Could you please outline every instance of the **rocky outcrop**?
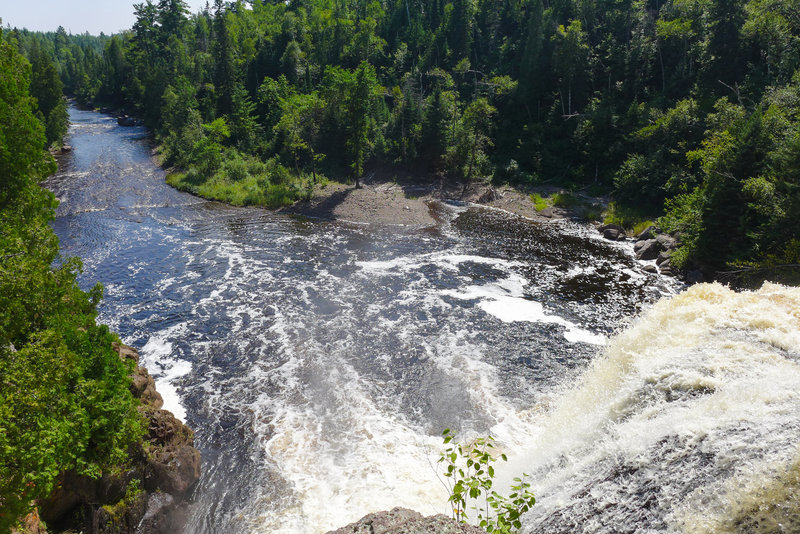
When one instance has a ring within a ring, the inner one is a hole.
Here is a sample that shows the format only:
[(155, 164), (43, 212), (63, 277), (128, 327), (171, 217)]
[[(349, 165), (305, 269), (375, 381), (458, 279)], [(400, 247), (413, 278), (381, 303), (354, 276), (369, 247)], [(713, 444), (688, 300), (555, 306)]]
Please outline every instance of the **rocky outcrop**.
[(489, 186), (478, 199), (478, 203), (487, 204), (496, 201), (499, 197), (495, 187)]
[(646, 240), (639, 240), (634, 245), (634, 250), (636, 254), (636, 258), (639, 260), (648, 261), (657, 259), (660, 253), (664, 251), (662, 245), (655, 239), (648, 239)]
[(141, 403), (138, 409), (147, 420), (147, 432), (142, 442), (134, 444), (129, 452), (131, 462), (127, 470), (103, 475), (98, 480), (68, 472), (62, 474), (56, 488), (48, 499), (39, 505), (39, 514), (53, 531), (70, 530), (112, 534), (174, 532), (180, 524), (186, 508), (186, 498), (200, 476), (200, 453), (193, 445), (193, 432), (170, 412), (162, 409), (163, 399), (156, 390), (154, 381), (145, 368), (138, 366), (139, 356), (137, 350), (125, 345), (115, 344), (114, 348), (121, 358), (133, 360), (137, 364), (132, 377), (131, 392)]
[(485, 534), (485, 531), (475, 526), (461, 523), (441, 514), (424, 518), (420, 513), (404, 508), (395, 508), (390, 511), (380, 512), (369, 514), (356, 522), (335, 531), (331, 531), (327, 534)]
[(118, 125), (126, 127), (131, 127), (137, 125), (137, 120), (133, 117), (126, 115), (122, 115), (117, 117), (117, 121)]
[(622, 226), (614, 224), (606, 224), (598, 227), (598, 231), (603, 234), (603, 238), (614, 241), (622, 241), (626, 239), (627, 235), (624, 228)]
[[(655, 260), (655, 266), (648, 265), (648, 272), (653, 272), (657, 271), (661, 274), (671, 276), (682, 276), (685, 274), (673, 268), (671, 258), (673, 253), (680, 245), (679, 240), (675, 237), (662, 232), (657, 226), (650, 226), (635, 237), (634, 250), (637, 260), (650, 261)], [(702, 275), (698, 276), (695, 272), (691, 277), (687, 277), (687, 281), (694, 283), (689, 280), (702, 280)]]

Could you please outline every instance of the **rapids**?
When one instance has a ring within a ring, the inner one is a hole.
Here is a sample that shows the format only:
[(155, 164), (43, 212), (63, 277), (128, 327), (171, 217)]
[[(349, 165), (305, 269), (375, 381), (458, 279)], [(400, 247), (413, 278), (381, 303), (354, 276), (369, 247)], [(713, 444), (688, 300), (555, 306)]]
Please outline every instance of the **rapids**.
[(701, 286), (669, 299), (680, 290), (676, 282), (645, 272), (628, 245), (605, 242), (594, 231), (572, 223), (537, 224), (500, 211), (439, 205), (443, 223), (431, 228), (405, 228), (303, 219), (254, 208), (233, 208), (180, 193), (164, 185), (164, 173), (151, 162), (143, 128), (121, 128), (110, 117), (71, 108), (70, 153), (60, 160), (60, 171), (45, 183), (61, 201), (54, 224), (64, 254), (84, 258), (83, 285), (103, 282), (106, 292), (99, 317), (139, 350), (170, 410), (194, 428), (204, 467), (184, 529), (186, 533), (325, 532), (377, 510), (406, 505), (425, 514), (447, 512), (446, 495), (435, 471), (444, 427), (468, 435), (494, 434), (511, 459), (498, 477), (507, 480), (523, 471), (531, 473), (538, 502), (524, 523), (527, 532), (709, 531), (741, 511), (731, 503), (758, 502), (767, 492), (775, 502), (796, 496), (788, 466), (795, 460), (798, 423), (798, 298), (795, 291), (769, 285), (758, 293), (736, 294), (718, 286)]

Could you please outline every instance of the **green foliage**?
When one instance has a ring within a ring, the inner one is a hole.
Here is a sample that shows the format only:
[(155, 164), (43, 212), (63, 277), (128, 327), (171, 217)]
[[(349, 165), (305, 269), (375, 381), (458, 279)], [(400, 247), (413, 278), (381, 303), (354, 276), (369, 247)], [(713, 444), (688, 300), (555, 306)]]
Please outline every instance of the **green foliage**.
[[(218, 172), (233, 184), (245, 181), (238, 162), (221, 169), (230, 149), (265, 162), (276, 157), (293, 176), (279, 181), (289, 183), (322, 172), (359, 181), (371, 165), (396, 166), (446, 179), (471, 179), (477, 176), (526, 183), (547, 183), (610, 197), (629, 224), (663, 214), (668, 201), (673, 209), (699, 187), (696, 246), (686, 248), (686, 259), (716, 268), (729, 261), (758, 261), (797, 236), (790, 222), (797, 216), (795, 148), (800, 37), (799, 0), (588, 2), (584, 0), (498, 2), (459, 0), (415, 6), (407, 2), (213, 2), (213, 8), (190, 16), (183, 1), (168, 0), (135, 4), (136, 21), (130, 31), (112, 37), (14, 31), (15, 43), (31, 61), (43, 88), (42, 107), (56, 94), (52, 63), (67, 92), (84, 101), (106, 102), (138, 112), (157, 134), (168, 163), (184, 169), (195, 180), (211, 180)], [(231, 134), (215, 139), (201, 125), (224, 120)], [(58, 138), (58, 113), (46, 122), (48, 139)], [(723, 241), (726, 226), (734, 231)]]
[(471, 179), (475, 170), (486, 172), (487, 157), (485, 151), (494, 144), (490, 136), (491, 122), (496, 110), (485, 97), (474, 99), (467, 107), (462, 115), (460, 133), (456, 142), (457, 150), (466, 156), (467, 165), (464, 174), (467, 180)]
[(36, 101), (36, 111), (41, 121), (45, 126), (46, 141), (48, 145), (60, 145), (67, 131), (68, 123), (67, 105), (63, 93), (63, 85), (58, 75), (55, 65), (41, 49), (35, 47), (31, 53), (31, 59), (32, 67), (30, 92)]
[(554, 206), (567, 209), (572, 208), (577, 206), (580, 202), (577, 197), (573, 194), (569, 192), (564, 191), (560, 191), (551, 195), (550, 200)]
[(655, 221), (647, 219), (637, 223), (633, 225), (632, 230), (632, 235), (639, 235), (644, 231), (652, 226), (656, 225)]
[(169, 174), (166, 179), (168, 184), (178, 189), (209, 199), (222, 201), (236, 206), (257, 205), (274, 208), (290, 205), (298, 200), (309, 198), (315, 184), (309, 176), (296, 177), (289, 170), (274, 159), (263, 164), (253, 159), (247, 159), (238, 152), (231, 150), (222, 161), (218, 170), (209, 176), (193, 167), (186, 172), (178, 172)]
[(684, 242), (679, 252), (679, 263), (699, 262), (722, 270), (726, 265), (745, 261), (765, 261), (766, 257), (779, 255), (785, 245), (800, 236), (796, 222), (800, 212), (797, 197), (800, 190), (800, 173), (796, 172), (800, 159), (800, 118), (797, 113), (800, 96), (800, 86), (796, 82), (784, 88), (768, 92), (757, 107), (751, 111), (724, 101), (717, 102), (716, 112), (708, 118), (715, 128), (709, 131), (700, 148), (687, 155), (702, 168), (702, 183), (689, 194), (679, 196), (668, 202), (664, 223), (666, 228), (680, 231)]
[(603, 222), (606, 224), (616, 224), (630, 230), (631, 234), (635, 235), (649, 226), (654, 223), (648, 218), (648, 211), (615, 202), (611, 202), (603, 215)]
[(699, 180), (694, 166), (687, 166), (686, 153), (699, 147), (703, 131), (703, 121), (699, 119), (697, 104), (694, 100), (688, 99), (679, 102), (672, 108), (664, 112), (654, 111), (655, 117), (650, 120), (648, 124), (634, 133), (632, 139), (640, 151), (629, 156), (616, 172), (614, 178), (615, 191), (614, 196), (618, 201), (631, 206), (637, 206), (640, 210), (658, 213), (666, 199), (685, 192), (698, 184)]
[(0, 208), (0, 509), (0, 531), (7, 531), (32, 505), (33, 500), (47, 496), (60, 472), (67, 470), (94, 477), (126, 460), (128, 445), (144, 431), (129, 389), (131, 365), (122, 361), (111, 346), (117, 339), (105, 326), (96, 324), (96, 308), (103, 291), (99, 285), (87, 294), (75, 282), (81, 263), (76, 259), (59, 259), (57, 239), (49, 226), (57, 203), (52, 194), (38, 186), (38, 182), (55, 169), (52, 159), (44, 150), (47, 141), (44, 128), (34, 115), (36, 104), (28, 95), (29, 65), (0, 35), (0, 174), (3, 180)]
[(449, 494), (448, 502), (452, 505), (453, 518), (465, 523), (468, 516), (467, 509), (470, 503), (475, 511), (478, 524), (488, 532), (509, 533), (516, 532), (522, 527), (520, 517), (534, 505), (536, 497), (529, 491), (530, 483), (526, 481), (527, 475), (515, 478), (507, 498), (493, 490), (495, 471), (493, 464), (498, 460), (507, 461), (506, 454), (498, 453), (493, 437), (478, 438), (468, 443), (459, 443), (449, 428), (443, 431), (445, 450), (441, 453), (438, 463), (443, 464), (445, 481)]
[(532, 193), (530, 196), (531, 201), (532, 201), (537, 212), (543, 211), (545, 209), (550, 205), (548, 201), (539, 194), (537, 193)]

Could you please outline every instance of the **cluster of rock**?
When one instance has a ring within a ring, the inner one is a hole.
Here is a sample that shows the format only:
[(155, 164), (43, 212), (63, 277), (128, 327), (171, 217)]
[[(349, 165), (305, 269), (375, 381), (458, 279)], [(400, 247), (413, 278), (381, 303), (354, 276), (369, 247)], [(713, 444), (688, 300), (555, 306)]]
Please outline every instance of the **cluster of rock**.
[(331, 531), (327, 534), (473, 534), (485, 534), (485, 531), (478, 527), (458, 522), (442, 514), (428, 517), (423, 517), (420, 513), (407, 509), (398, 507), (391, 510), (369, 514), (356, 522), (335, 531)]
[(117, 121), (118, 125), (122, 126), (129, 127), (135, 126), (139, 124), (136, 118), (126, 115), (121, 115), (117, 117)]
[(72, 146), (67, 144), (65, 144), (61, 146), (56, 148), (51, 148), (50, 151), (51, 155), (55, 156), (59, 156), (63, 155), (72, 151)]
[(497, 190), (493, 187), (489, 186), (481, 195), (476, 202), (483, 204), (487, 204), (496, 201), (499, 197)]
[(655, 260), (660, 273), (666, 275), (675, 275), (671, 262), (671, 254), (679, 245), (678, 241), (673, 237), (667, 234), (663, 233), (655, 226), (651, 226), (636, 236), (636, 240), (634, 244), (634, 251), (638, 260), (646, 261)]
[[(55, 531), (72, 530), (102, 534), (163, 533), (179, 531), (187, 508), (186, 497), (200, 477), (200, 453), (193, 445), (193, 432), (170, 412), (162, 409), (163, 399), (156, 390), (154, 381), (145, 368), (138, 365), (139, 356), (135, 348), (115, 343), (114, 347), (122, 359), (130, 359), (137, 363), (132, 379), (131, 392), (141, 403), (138, 409), (148, 421), (148, 429), (143, 441), (133, 445), (130, 451), (131, 465), (125, 472), (105, 474), (98, 480), (68, 472), (61, 475), (58, 485), (50, 497), (39, 505), (38, 515)], [(34, 525), (26, 525), (28, 532), (44, 532)]]
[[(672, 236), (662, 232), (657, 226), (650, 226), (632, 238), (634, 242), (634, 250), (637, 260), (646, 261), (655, 260), (655, 265), (649, 263), (643, 267), (645, 271), (671, 276), (683, 276), (689, 284), (703, 281), (703, 276), (700, 270), (685, 272), (680, 272), (672, 266), (671, 255), (680, 245), (679, 240)], [(627, 241), (628, 237), (624, 228), (614, 224), (607, 224), (598, 227), (598, 231), (603, 234), (603, 238), (614, 241)]]

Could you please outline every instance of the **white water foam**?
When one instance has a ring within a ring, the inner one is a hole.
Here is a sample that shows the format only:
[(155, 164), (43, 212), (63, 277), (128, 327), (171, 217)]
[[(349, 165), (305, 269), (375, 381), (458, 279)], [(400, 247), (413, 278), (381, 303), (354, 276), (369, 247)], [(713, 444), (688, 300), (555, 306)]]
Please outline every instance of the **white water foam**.
[[(391, 401), (375, 382), (364, 376), (349, 363), (354, 340), (342, 339), (329, 343), (302, 335), (307, 326), (296, 316), (302, 309), (271, 306), (269, 337), (279, 339), (279, 356), (283, 364), (276, 368), (267, 365), (251, 367), (244, 382), (250, 384), (275, 383), (278, 388), (248, 403), (247, 409), (261, 415), (253, 421), (254, 432), (268, 458), (267, 462), (290, 487), (278, 503), (270, 487), (264, 488), (236, 514), (238, 529), (249, 532), (321, 533), (356, 520), (366, 513), (398, 506), (410, 507), (426, 514), (447, 513), (447, 494), (436, 474), (441, 441), (437, 428), (433, 435), (410, 420), (400, 411), (387, 409)], [(521, 412), (498, 392), (496, 367), (483, 361), (482, 348), (469, 331), (442, 332), (434, 340), (420, 342), (420, 348), (442, 373), (460, 385), (470, 398), (469, 404), (484, 407), (494, 422), (490, 431), (508, 448), (520, 447), (530, 431), (527, 411)], [(307, 290), (327, 284), (338, 285), (342, 282), (321, 269), (316, 280), (293, 285), (307, 302)], [(344, 331), (346, 323), (340, 318), (328, 327)], [(340, 317), (351, 316), (353, 309), (341, 313)], [(431, 297), (440, 306), (442, 300)]]
[[(431, 264), (451, 270), (457, 270), (460, 264), (473, 263), (487, 265), (509, 273), (508, 277), (493, 283), (482, 285), (472, 285), (460, 290), (442, 290), (440, 294), (463, 300), (480, 300), (478, 306), (486, 312), (505, 322), (521, 321), (538, 323), (557, 324), (565, 327), (564, 338), (571, 343), (579, 342), (596, 345), (605, 345), (605, 336), (590, 332), (559, 316), (547, 313), (542, 304), (525, 296), (524, 288), (528, 281), (511, 270), (524, 264), (520, 262), (472, 255), (454, 254), (450, 252), (438, 252), (418, 256), (405, 256), (386, 261), (364, 261), (356, 263), (366, 272), (375, 273), (391, 271), (406, 272), (417, 269), (426, 264)], [(631, 273), (637, 277), (639, 273)]]
[(162, 396), (164, 403), (163, 408), (172, 412), (175, 417), (182, 421), (186, 421), (186, 411), (180, 400), (180, 396), (174, 383), (177, 379), (190, 373), (192, 368), (191, 363), (173, 356), (173, 344), (168, 340), (177, 338), (184, 335), (186, 324), (182, 323), (166, 329), (150, 337), (140, 352), (141, 356), (141, 364), (146, 367), (155, 380), (157, 390)]
[(478, 306), (487, 313), (496, 317), (504, 322), (514, 322), (519, 321), (560, 325), (565, 327), (564, 338), (571, 343), (580, 342), (598, 345), (605, 345), (605, 337), (580, 328), (573, 323), (556, 315), (548, 314), (542, 304), (538, 302), (525, 297), (524, 288), (527, 283), (527, 279), (512, 273), (508, 278), (484, 285), (473, 285), (460, 290), (443, 290), (441, 294), (464, 300), (479, 300)]
[[(314, 340), (297, 347), (291, 340), (292, 322), (282, 314), (276, 314), (272, 333), (285, 336), (284, 350), (290, 353), (287, 362), (278, 369), (286, 401), (277, 404), (270, 395), (258, 402), (264, 405), (256, 411), (275, 410), (274, 416), (267, 421), (255, 421), (256, 436), (269, 436), (263, 445), (271, 462), (291, 487), (291, 495), (278, 506), (266, 506), (258, 499), (242, 513), (248, 531), (270, 533), (317, 533), (336, 528), (355, 520), (365, 513), (399, 505), (434, 513), (442, 511), (441, 506), (446, 500), (444, 489), (436, 482), (431, 451), (438, 449), (439, 438), (426, 435), (399, 415), (386, 414), (374, 401), (363, 379), (338, 353), (348, 350), (346, 346), (322, 348)], [(256, 383), (265, 379), (258, 370), (248, 380)]]

